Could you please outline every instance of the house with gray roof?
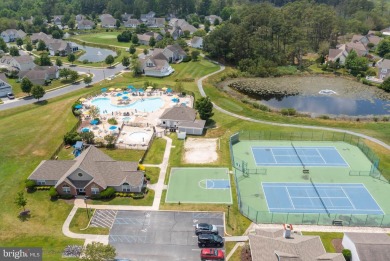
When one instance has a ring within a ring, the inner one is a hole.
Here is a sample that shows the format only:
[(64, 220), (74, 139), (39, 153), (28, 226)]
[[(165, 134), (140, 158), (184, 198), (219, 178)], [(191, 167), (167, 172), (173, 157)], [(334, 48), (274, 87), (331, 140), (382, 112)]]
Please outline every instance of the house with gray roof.
[(288, 261), (345, 261), (345, 259), (341, 253), (327, 253), (323, 245), (319, 236), (306, 236), (293, 233), (286, 233), (284, 229), (258, 229), (255, 234), (248, 235), (252, 259), (252, 261), (281, 261), (279, 260)]
[(200, 120), (196, 119), (197, 112), (192, 108), (183, 105), (179, 105), (171, 108), (166, 109), (163, 113), (159, 118), (159, 126), (164, 127), (168, 129), (176, 129), (181, 132), (185, 132), (192, 135), (202, 135), (206, 121), (204, 120)]
[(66, 56), (78, 50), (78, 48), (77, 46), (73, 46), (72, 43), (68, 42), (58, 39), (54, 39), (47, 45), (50, 55), (53, 56), (57, 55), (60, 56)]
[(378, 69), (378, 73), (379, 79), (384, 80), (390, 76), (390, 60), (388, 59), (380, 59), (382, 60), (378, 61), (376, 65)]
[(83, 16), (85, 15), (79, 14), (75, 16), (76, 22), (83, 20), (87, 17)]
[(7, 81), (6, 77), (4, 73), (0, 73), (0, 97), (3, 97), (7, 95), (7, 93), (12, 93), (12, 87)]
[(164, 49), (163, 53), (167, 58), (170, 63), (177, 62), (179, 62), (187, 56), (186, 52), (182, 49), (180, 45), (176, 44), (172, 45), (169, 45)]
[(153, 28), (164, 28), (165, 26), (165, 18), (149, 18), (146, 22), (146, 26)]
[(59, 70), (57, 66), (36, 66), (32, 69), (27, 71), (23, 71), (19, 72), (19, 79), (28, 78), (33, 84), (40, 85), (44, 85), (48, 82), (59, 77)]
[(347, 57), (348, 56), (348, 52), (345, 49), (341, 48), (339, 49), (329, 49), (329, 52), (327, 57), (327, 61), (330, 61), (335, 62), (338, 60), (340, 64), (340, 65), (344, 65)]
[(139, 40), (139, 44), (145, 45), (149, 45), (150, 40), (153, 36), (154, 37), (156, 42), (157, 42), (163, 39), (163, 38), (160, 34), (153, 32), (147, 32), (143, 34), (137, 34), (137, 36)]
[(63, 15), (55, 15), (53, 18), (52, 23), (55, 25), (60, 26), (62, 25), (62, 21)]
[(93, 21), (85, 19), (81, 19), (83, 20), (77, 21), (77, 29), (82, 30), (90, 30), (94, 28), (95, 24)]
[(155, 12), (151, 11), (150, 11), (146, 14), (141, 14), (140, 18), (142, 22), (146, 23), (148, 20), (149, 19), (154, 18), (156, 14)]
[(39, 185), (47, 185), (54, 186), (60, 195), (85, 195), (89, 196), (96, 195), (108, 187), (113, 187), (116, 191), (127, 192), (141, 192), (146, 185), (143, 171), (138, 171), (138, 162), (116, 161), (92, 145), (87, 148), (78, 157), (73, 160), (45, 160), (41, 162), (28, 178), (29, 180), (33, 180)]
[(164, 77), (169, 75), (173, 73), (174, 69), (170, 66), (168, 60), (163, 54), (161, 49), (159, 49), (154, 51), (151, 55), (146, 56), (139, 59), (141, 64), (142, 72), (147, 76), (160, 77)]
[(116, 19), (109, 14), (104, 14), (100, 16), (101, 23), (101, 27), (104, 28), (115, 28), (116, 26)]
[(191, 39), (190, 44), (190, 46), (194, 48), (201, 49), (203, 48), (203, 38), (201, 37), (195, 36)]
[(30, 36), (30, 40), (31, 40), (33, 44), (35, 44), (39, 41), (42, 40), (47, 46), (50, 42), (54, 41), (53, 40), (52, 36), (48, 35), (43, 32), (38, 32), (40, 33), (34, 33)]
[(209, 21), (211, 25), (213, 25), (215, 21), (215, 20), (219, 20), (220, 23), (224, 20), (220, 17), (216, 15), (211, 15), (209, 16), (205, 16), (205, 20)]
[(342, 244), (345, 249), (351, 250), (352, 257), (352, 261), (357, 261), (382, 260), (390, 260), (390, 236), (384, 233), (356, 233), (348, 232), (344, 234)]
[(23, 39), (26, 37), (26, 33), (25, 32), (21, 30), (11, 29), (7, 29), (0, 34), (1, 38), (3, 38), (4, 42), (6, 42), (7, 43), (17, 41), (15, 40), (19, 38)]
[(34, 62), (32, 57), (28, 55), (24, 55), (18, 56), (13, 57), (9, 55), (5, 55), (0, 58), (0, 67), (6, 68), (6, 69), (10, 71), (14, 70), (19, 71), (25, 71), (30, 70), (36, 66)]
[(129, 28), (135, 28), (141, 24), (140, 20), (136, 19), (128, 19), (128, 20), (124, 22), (124, 27)]
[(125, 13), (121, 15), (122, 21), (125, 22), (132, 18), (133, 14), (127, 14), (125, 11)]
[(186, 21), (187, 20), (174, 18), (169, 21), (169, 25), (171, 30), (176, 30), (178, 31), (177, 35), (175, 35), (171, 33), (172, 37), (176, 40), (179, 37), (184, 34), (184, 31), (189, 31), (191, 36), (195, 31), (196, 33), (197, 29)]

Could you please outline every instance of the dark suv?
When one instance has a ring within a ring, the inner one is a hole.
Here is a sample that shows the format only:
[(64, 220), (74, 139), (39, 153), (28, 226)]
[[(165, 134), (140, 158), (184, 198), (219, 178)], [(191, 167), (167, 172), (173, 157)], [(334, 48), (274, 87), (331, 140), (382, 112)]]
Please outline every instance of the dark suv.
[(224, 245), (224, 241), (222, 237), (218, 235), (210, 234), (199, 234), (198, 237), (198, 243), (199, 247), (207, 247), (212, 246), (217, 247), (221, 247)]
[(209, 224), (205, 223), (198, 223), (200, 224), (196, 224), (195, 229), (195, 233), (196, 235), (203, 234), (213, 234), (217, 235), (218, 234), (218, 230), (216, 226), (214, 225)]

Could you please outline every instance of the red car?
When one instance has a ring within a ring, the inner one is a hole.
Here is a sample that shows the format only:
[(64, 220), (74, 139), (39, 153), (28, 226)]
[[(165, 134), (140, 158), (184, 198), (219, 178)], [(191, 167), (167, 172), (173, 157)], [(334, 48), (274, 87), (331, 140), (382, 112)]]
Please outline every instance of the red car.
[(223, 251), (219, 249), (209, 248), (205, 248), (201, 250), (200, 256), (202, 261), (209, 260), (224, 260), (224, 253)]

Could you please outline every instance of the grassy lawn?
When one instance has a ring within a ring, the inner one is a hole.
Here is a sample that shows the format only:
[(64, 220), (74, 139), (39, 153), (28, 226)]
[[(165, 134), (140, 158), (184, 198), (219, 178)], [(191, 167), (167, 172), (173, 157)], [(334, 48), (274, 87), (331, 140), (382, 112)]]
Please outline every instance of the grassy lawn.
[(108, 155), (115, 160), (122, 161), (135, 161), (139, 162), (139, 161), (143, 156), (145, 152), (146, 151), (140, 150), (132, 150), (116, 149), (112, 149), (100, 148), (102, 152)]
[[(78, 208), (71, 222), (69, 227), (72, 232), (80, 234), (91, 234), (108, 235), (109, 233), (109, 228), (95, 227), (89, 227), (85, 229), (88, 225), (90, 221), (88, 217), (88, 213), (87, 213), (85, 208)], [(89, 216), (91, 219), (94, 211), (94, 210), (93, 210), (89, 212)]]
[(146, 172), (146, 176), (150, 178), (150, 184), (154, 184), (157, 183), (159, 177), (160, 169), (161, 168), (155, 167), (146, 167), (145, 174)]
[(154, 190), (149, 190), (149, 191), (143, 199), (135, 199), (127, 197), (116, 197), (112, 199), (91, 200), (88, 200), (88, 204), (99, 205), (121, 205), (142, 206), (152, 206), (153, 204), (154, 197), (155, 193)]
[(116, 32), (105, 32), (90, 34), (82, 34), (75, 36), (71, 37), (73, 38), (82, 41), (87, 42), (100, 44), (109, 45), (120, 47), (129, 48), (132, 42), (128, 43), (120, 42), (117, 41), (117, 36), (122, 32), (118, 32), (114, 31)]
[(143, 161), (143, 163), (148, 164), (161, 164), (163, 159), (164, 154), (166, 145), (166, 140), (162, 138), (156, 138), (155, 140), (154, 138), (152, 145), (146, 155)]
[(343, 233), (329, 232), (303, 232), (303, 235), (315, 235), (320, 236), (322, 242), (326, 251), (327, 252), (331, 253), (335, 253), (335, 250), (333, 245), (332, 242), (333, 239), (342, 239), (343, 237)]

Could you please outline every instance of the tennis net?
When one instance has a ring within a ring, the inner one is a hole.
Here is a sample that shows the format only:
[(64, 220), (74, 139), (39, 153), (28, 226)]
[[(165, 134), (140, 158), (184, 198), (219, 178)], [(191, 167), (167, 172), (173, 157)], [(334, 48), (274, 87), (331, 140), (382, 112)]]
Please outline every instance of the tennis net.
[(325, 210), (328, 215), (329, 217), (330, 215), (330, 213), (326, 207), (326, 206), (320, 195), (318, 190), (317, 190), (316, 186), (313, 181), (311, 177), (310, 176), (310, 181), (312, 184), (312, 185), (314, 188), (318, 196), (318, 197), (320, 200)]
[(292, 142), (291, 141), (291, 146), (292, 146), (297, 156), (303, 167), (304, 170), (305, 168), (305, 166), (296, 149)]

